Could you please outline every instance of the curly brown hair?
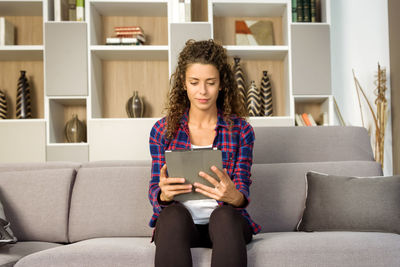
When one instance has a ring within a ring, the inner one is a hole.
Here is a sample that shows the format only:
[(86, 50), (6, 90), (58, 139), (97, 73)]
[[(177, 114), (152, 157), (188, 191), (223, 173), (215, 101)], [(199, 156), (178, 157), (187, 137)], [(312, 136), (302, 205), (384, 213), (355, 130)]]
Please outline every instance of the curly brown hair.
[(172, 140), (179, 127), (180, 121), (186, 109), (190, 107), (190, 102), (185, 89), (185, 85), (186, 71), (189, 65), (194, 63), (211, 64), (215, 66), (219, 72), (221, 89), (217, 99), (217, 108), (222, 111), (224, 120), (228, 123), (230, 128), (232, 124), (231, 114), (245, 119), (248, 115), (245, 105), (239, 96), (238, 87), (231, 65), (228, 64), (226, 51), (221, 44), (211, 39), (200, 41), (196, 41), (191, 39), (186, 42), (185, 46), (179, 55), (178, 64), (175, 73), (172, 74), (170, 82), (170, 89), (167, 96), (166, 113), (167, 126), (165, 135), (168, 140)]

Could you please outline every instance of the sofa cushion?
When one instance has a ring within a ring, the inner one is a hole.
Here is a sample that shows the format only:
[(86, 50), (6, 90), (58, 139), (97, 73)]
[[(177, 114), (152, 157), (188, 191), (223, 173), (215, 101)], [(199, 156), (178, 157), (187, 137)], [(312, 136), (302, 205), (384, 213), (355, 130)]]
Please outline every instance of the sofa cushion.
[(370, 142), (370, 138), (366, 129), (362, 127), (344, 126), (326, 126), (322, 127), (254, 127), (255, 137), (253, 164), (272, 163), (320, 162), (339, 161), (373, 161), (374, 159)]
[(90, 267), (107, 267), (111, 266), (116, 267), (124, 267), (128, 266), (145, 267), (154, 266), (154, 259), (155, 245), (150, 242), (150, 237), (145, 238), (98, 238), (81, 241), (76, 243), (39, 252), (28, 256), (19, 261), (14, 267), (83, 267), (81, 266)]
[(106, 167), (94, 168), (81, 168), (78, 172), (72, 195), (71, 204), (69, 228), (70, 241), (74, 242), (85, 239), (99, 237), (115, 237), (150, 236), (152, 231), (148, 224), (149, 219), (152, 214), (152, 209), (148, 199), (148, 188), (150, 176), (150, 167)]
[(304, 163), (261, 164), (255, 164), (252, 168), (252, 177), (253, 183), (250, 189), (250, 195), (251, 201), (248, 210), (253, 220), (262, 226), (262, 232), (275, 232), (294, 231), (302, 215), (306, 196), (306, 191), (305, 174), (311, 170), (339, 175), (362, 176), (377, 176), (382, 175), (380, 164), (373, 161), (348, 161), (344, 162), (326, 162)]
[(40, 251), (56, 247), (64, 246), (56, 243), (40, 242), (34, 242), (28, 241), (26, 242), (20, 242), (6, 246), (0, 248), (0, 267), (12, 267), (19, 260), (25, 256)]
[(304, 214), (297, 230), (304, 231), (375, 231), (396, 233), (400, 234), (400, 176), (382, 177), (371, 177), (367, 178), (330, 175), (313, 172), (308, 172), (306, 176), (307, 178), (307, 196)]
[(0, 172), (0, 195), (4, 208), (5, 213), (12, 226), (13, 234), (21, 241), (68, 242), (67, 233), (67, 226), (70, 196), (72, 184), (75, 177), (75, 169), (46, 169), (40, 170), (5, 172)]
[(269, 233), (256, 235), (253, 241), (248, 246), (248, 252), (249, 266), (277, 267), (282, 266), (308, 267), (312, 266), (335, 267), (396, 267), (400, 266), (400, 235), (387, 233), (349, 232), (285, 232), (283, 233)]

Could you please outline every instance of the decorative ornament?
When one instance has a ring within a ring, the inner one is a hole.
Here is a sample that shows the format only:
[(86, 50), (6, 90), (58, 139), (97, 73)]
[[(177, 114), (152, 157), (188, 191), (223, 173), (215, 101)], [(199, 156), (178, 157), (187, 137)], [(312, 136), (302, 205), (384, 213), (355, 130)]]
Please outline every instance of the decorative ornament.
[(25, 119), (30, 118), (32, 117), (31, 112), (31, 106), (30, 91), (29, 84), (26, 77), (26, 71), (22, 70), (20, 72), (21, 74), (19, 79), (18, 82), (17, 97), (16, 114), (17, 119)]
[(141, 97), (138, 96), (138, 91), (134, 91), (132, 97), (130, 97), (126, 105), (126, 111), (129, 117), (132, 118), (139, 118), (143, 117), (144, 111), (144, 105), (142, 100)]
[(4, 92), (0, 90), (0, 119), (7, 119), (7, 101), (6, 96)]
[(262, 109), (260, 113), (261, 116), (272, 116), (273, 114), (272, 92), (271, 85), (268, 75), (268, 74), (267, 70), (263, 71), (263, 76), (261, 81), (261, 85), (260, 92), (261, 90)]
[(238, 57), (234, 57), (235, 64), (234, 65), (234, 72), (235, 78), (237, 82), (239, 93), (241, 103), (246, 104), (246, 92), (245, 85), (244, 74), (241, 67), (240, 62), (240, 58)]
[(67, 122), (65, 128), (65, 136), (67, 140), (67, 142), (72, 143), (86, 142), (86, 127), (84, 123), (78, 119), (78, 116), (74, 114), (72, 119)]
[(256, 86), (255, 81), (251, 81), (251, 83), (250, 87), (248, 91), (247, 98), (247, 106), (249, 114), (249, 116), (258, 116), (260, 115), (261, 101), (260, 92), (258, 88)]

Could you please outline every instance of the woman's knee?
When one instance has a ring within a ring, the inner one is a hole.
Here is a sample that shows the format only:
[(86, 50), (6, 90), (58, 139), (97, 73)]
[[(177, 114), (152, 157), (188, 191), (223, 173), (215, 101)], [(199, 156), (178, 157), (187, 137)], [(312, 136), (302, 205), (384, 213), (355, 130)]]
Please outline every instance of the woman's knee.
[(221, 206), (214, 210), (210, 217), (210, 227), (215, 227), (216, 225), (220, 225), (223, 227), (225, 227), (229, 225), (235, 225), (240, 226), (241, 224), (241, 215), (236, 209), (229, 205), (223, 205), (225, 206)]
[(185, 224), (189, 224), (193, 222), (190, 213), (182, 204), (178, 203), (175, 203), (163, 209), (159, 216), (157, 220), (157, 224), (167, 225), (170, 227), (179, 226), (181, 227), (185, 225)]

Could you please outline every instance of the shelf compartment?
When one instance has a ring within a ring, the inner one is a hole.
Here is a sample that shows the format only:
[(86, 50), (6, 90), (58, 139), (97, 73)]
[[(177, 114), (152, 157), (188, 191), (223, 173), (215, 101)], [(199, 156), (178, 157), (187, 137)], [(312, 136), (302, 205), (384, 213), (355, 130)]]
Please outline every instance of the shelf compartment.
[(145, 45), (168, 45), (168, 9), (167, 7), (168, 1), (91, 1), (89, 11), (90, 23), (91, 45), (104, 45), (106, 42), (106, 38), (114, 35), (114, 26), (141, 26), (146, 37)]
[(78, 119), (84, 122), (85, 126), (87, 119), (86, 98), (64, 98), (52, 97), (48, 99), (49, 103), (49, 144), (60, 143), (68, 143), (65, 136), (64, 131), (66, 123), (72, 118), (74, 114), (78, 115)]
[(7, 118), (12, 119), (16, 119), (16, 101), (18, 85), (18, 80), (20, 76), (20, 71), (25, 70), (29, 85), (30, 85), (31, 99), (31, 110), (33, 118), (44, 118), (44, 92), (43, 69), (43, 61), (0, 61), (0, 89), (4, 91), (7, 99), (8, 113)]
[(93, 119), (88, 122), (90, 129), (88, 137), (90, 141), (89, 152), (89, 157), (90, 161), (109, 160), (151, 160), (148, 143), (149, 134), (153, 125), (160, 118), (147, 118), (145, 119)]
[[(286, 55), (283, 60), (271, 59), (266, 59), (255, 60), (251, 52), (250, 55), (244, 54), (240, 59), (240, 64), (244, 73), (246, 88), (247, 91), (250, 86), (251, 81), (254, 80), (258, 88), (260, 88), (261, 80), (263, 76), (263, 71), (267, 70), (271, 82), (273, 103), (273, 116), (290, 116), (291, 112), (291, 95), (289, 87), (289, 82), (287, 73), (288, 65), (288, 56)], [(229, 63), (234, 67), (234, 57), (230, 56), (228, 59)], [(259, 117), (263, 119), (267, 117)]]
[(0, 120), (0, 131), (1, 135), (0, 142), (2, 153), (0, 153), (0, 162), (4, 163), (9, 162), (46, 162), (46, 156), (45, 146), (46, 142), (46, 123), (44, 119), (26, 119), (22, 120)]
[(83, 162), (87, 162), (89, 158), (89, 145), (86, 143), (69, 143), (65, 144), (51, 144), (47, 145), (46, 150), (46, 157), (47, 161), (64, 161)]
[(6, 46), (0, 46), (0, 61), (43, 61), (43, 45), (22, 45), (20, 46), (8, 45)]
[[(13, 15), (5, 14), (0, 16), (5, 17), (5, 20), (9, 21), (14, 27), (14, 45), (43, 45), (43, 16), (39, 15)], [(0, 5), (0, 14), (4, 13)]]
[(92, 95), (91, 100), (92, 118), (128, 118), (126, 110), (126, 104), (129, 98), (133, 95), (133, 91), (137, 90), (144, 103), (144, 117), (160, 117), (162, 113), (166, 96), (169, 88), (168, 60), (155, 60), (151, 61), (145, 60), (104, 60), (92, 53), (91, 82), (91, 89)]
[(323, 119), (323, 113), (326, 112), (328, 116), (328, 121), (325, 125), (333, 125), (333, 100), (332, 96), (328, 95), (323, 95), (317, 96), (310, 95), (306, 96), (294, 96), (295, 106), (295, 114), (310, 113), (314, 119), (317, 123), (317, 125), (324, 125)]
[(210, 3), (209, 11), (210, 9), (212, 14), (208, 19), (213, 20), (213, 33), (214, 39), (220, 41), (225, 45), (235, 45), (235, 20), (258, 20), (273, 21), (273, 26), (275, 45), (288, 45), (288, 33), (287, 28), (288, 22), (287, 5), (287, 1), (270, 1), (266, 2), (254, 1), (215, 1), (215, 0)]
[(91, 46), (91, 50), (92, 54), (103, 60), (139, 60), (158, 61), (156, 60), (163, 61), (168, 60), (168, 46), (120, 46), (102, 45), (97, 46)]
[(43, 11), (42, 10), (42, 6), (43, 0), (8, 0), (4, 1), (0, 1), (0, 16), (41, 16)]

